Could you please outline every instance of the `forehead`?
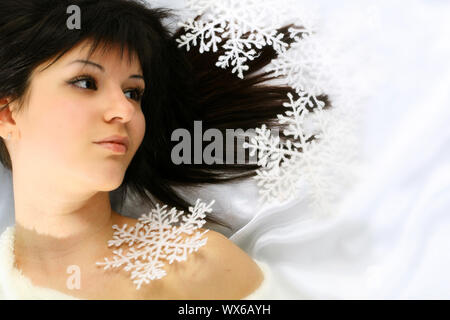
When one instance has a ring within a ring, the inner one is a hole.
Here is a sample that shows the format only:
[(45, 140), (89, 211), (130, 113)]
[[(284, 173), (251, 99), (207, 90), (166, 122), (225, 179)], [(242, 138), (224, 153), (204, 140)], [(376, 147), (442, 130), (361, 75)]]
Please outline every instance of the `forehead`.
[(67, 53), (69, 53), (72, 55), (80, 56), (87, 59), (88, 57), (100, 61), (117, 62), (125, 64), (128, 66), (135, 66), (140, 68), (140, 64), (139, 59), (136, 53), (131, 51), (124, 45), (123, 50), (119, 44), (105, 43), (101, 43), (96, 47), (94, 51), (90, 52), (93, 48), (93, 42), (89, 40), (84, 40)]
[[(46, 65), (49, 67), (54, 64), (60, 66), (64, 66), (75, 60), (89, 60), (102, 65), (107, 69), (116, 69), (127, 70), (131, 72), (142, 72), (140, 61), (136, 53), (131, 51), (126, 47), (121, 48), (121, 46), (117, 44), (105, 43), (100, 43), (94, 49), (93, 45), (94, 45), (93, 41), (88, 40), (84, 40), (66, 52), (55, 61), (54, 62)], [(41, 71), (48, 68), (44, 67)]]

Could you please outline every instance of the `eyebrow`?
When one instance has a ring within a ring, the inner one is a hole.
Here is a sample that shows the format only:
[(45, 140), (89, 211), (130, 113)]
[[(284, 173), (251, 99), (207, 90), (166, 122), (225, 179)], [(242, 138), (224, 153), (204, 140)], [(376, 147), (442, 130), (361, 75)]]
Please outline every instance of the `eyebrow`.
[[(98, 64), (88, 60), (77, 59), (79, 60), (75, 60), (69, 63), (68, 65), (70, 65), (74, 63), (82, 63), (86, 65), (91, 65), (99, 69), (103, 72), (105, 71), (104, 67)], [(129, 78), (137, 79), (141, 79), (145, 81), (144, 77), (142, 75), (134, 74), (135, 75), (131, 75)]]

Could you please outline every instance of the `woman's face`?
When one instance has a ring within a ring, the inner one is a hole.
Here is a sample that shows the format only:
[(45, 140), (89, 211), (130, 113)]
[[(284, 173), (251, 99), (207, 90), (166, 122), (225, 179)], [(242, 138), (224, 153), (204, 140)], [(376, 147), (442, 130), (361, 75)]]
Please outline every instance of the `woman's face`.
[[(38, 170), (42, 173), (42, 177), (56, 183), (63, 178), (74, 188), (90, 188), (102, 191), (111, 191), (120, 186), (127, 168), (143, 139), (145, 131), (145, 121), (140, 104), (140, 93), (146, 87), (138, 58), (133, 59), (131, 65), (126, 50), (121, 60), (119, 48), (107, 51), (103, 56), (100, 49), (89, 58), (90, 63), (86, 64), (77, 61), (87, 59), (89, 46), (82, 46), (89, 43), (85, 41), (64, 55), (50, 67), (39, 73), (48, 63), (38, 67), (31, 77), (30, 92), (26, 110), (15, 117), (19, 137), (14, 139), (10, 152), (14, 169), (24, 172)], [(129, 147), (125, 154), (114, 152), (93, 142), (117, 135), (129, 138)]]

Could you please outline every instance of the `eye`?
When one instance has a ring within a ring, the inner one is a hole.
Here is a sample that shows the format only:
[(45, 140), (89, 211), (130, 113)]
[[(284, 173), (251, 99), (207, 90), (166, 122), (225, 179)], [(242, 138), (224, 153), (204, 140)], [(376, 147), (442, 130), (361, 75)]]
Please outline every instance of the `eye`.
[(94, 78), (88, 75), (81, 75), (83, 76), (79, 76), (69, 82), (69, 84), (70, 84), (79, 88), (86, 89), (97, 90), (96, 82)]
[(125, 95), (130, 93), (132, 95), (128, 96), (129, 98), (134, 100), (138, 102), (140, 102), (142, 99), (144, 91), (144, 89), (140, 88), (135, 88), (133, 89), (132, 89), (125, 91)]
[[(81, 75), (67, 82), (71, 85), (81, 89), (98, 90), (97, 86), (96, 81), (92, 76), (88, 75)], [(145, 90), (143, 88), (137, 87), (135, 88), (129, 89), (124, 92), (127, 96), (127, 97), (136, 101), (139, 102), (141, 101)]]

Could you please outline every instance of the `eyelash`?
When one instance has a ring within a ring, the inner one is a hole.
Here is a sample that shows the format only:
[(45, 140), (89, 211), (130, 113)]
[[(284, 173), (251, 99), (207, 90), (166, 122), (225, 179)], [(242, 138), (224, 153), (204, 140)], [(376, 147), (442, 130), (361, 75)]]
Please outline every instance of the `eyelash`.
[[(89, 90), (88, 88), (82, 88), (74, 84), (81, 81), (92, 81), (94, 85), (95, 88), (90, 90), (97, 90), (97, 87), (95, 78), (89, 75), (81, 75), (69, 81), (68, 80), (68, 84), (80, 89), (84, 89)], [(137, 88), (132, 88), (132, 90), (127, 90), (130, 91), (134, 92), (137, 94), (137, 98), (130, 98), (138, 102), (142, 102), (141, 101), (145, 90), (144, 89), (140, 87), (135, 87)]]

